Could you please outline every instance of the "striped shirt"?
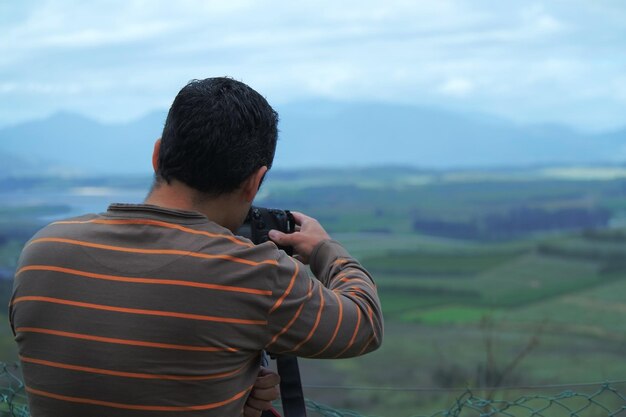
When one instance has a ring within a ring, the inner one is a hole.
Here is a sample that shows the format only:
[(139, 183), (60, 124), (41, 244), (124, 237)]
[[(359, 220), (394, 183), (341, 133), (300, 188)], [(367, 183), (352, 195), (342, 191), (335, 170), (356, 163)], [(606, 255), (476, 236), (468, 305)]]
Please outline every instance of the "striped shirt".
[(254, 246), (249, 240), (237, 236), (198, 213), (165, 209), (157, 206), (115, 204), (105, 214), (84, 216), (53, 223), (38, 232), (25, 246), (17, 269), (9, 314), (18, 347), (31, 412), (34, 417), (89, 416), (240, 416), (258, 372), (262, 350), (315, 358), (333, 358), (357, 356), (378, 348), (382, 338), (382, 316), (375, 284), (364, 268), (335, 241), (323, 241), (310, 256), (311, 277), (302, 264), (278, 250), (272, 242)]

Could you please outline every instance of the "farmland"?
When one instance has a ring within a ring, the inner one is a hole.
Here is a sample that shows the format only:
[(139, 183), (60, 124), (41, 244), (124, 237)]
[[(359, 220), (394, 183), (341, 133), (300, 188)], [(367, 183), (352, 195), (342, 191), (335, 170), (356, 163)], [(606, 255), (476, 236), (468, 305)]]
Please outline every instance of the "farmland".
[[(362, 358), (336, 361), (300, 360), (307, 397), (335, 406), (351, 408), (370, 414), (399, 416), (426, 413), (446, 404), (455, 394), (329, 389), (324, 386), (455, 388), (579, 383), (626, 379), (626, 188), (623, 170), (613, 167), (547, 167), (509, 170), (427, 172), (408, 168), (300, 171), (270, 175), (256, 204), (301, 211), (314, 216), (366, 266), (377, 282), (385, 315), (386, 336), (383, 348)], [(0, 191), (7, 203), (0, 208), (0, 271), (5, 277), (0, 295), (6, 300), (11, 275), (21, 246), (44, 221), (86, 210), (104, 210), (109, 200), (141, 201), (150, 179), (55, 179), (1, 182)], [(7, 325), (0, 329), (0, 351), (3, 361), (14, 361), (15, 351)]]

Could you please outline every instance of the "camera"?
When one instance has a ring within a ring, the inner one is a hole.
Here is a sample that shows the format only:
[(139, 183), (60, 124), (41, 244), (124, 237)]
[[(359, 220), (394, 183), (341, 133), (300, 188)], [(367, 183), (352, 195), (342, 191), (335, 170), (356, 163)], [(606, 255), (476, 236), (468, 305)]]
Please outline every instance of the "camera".
[[(295, 230), (295, 221), (292, 214), (289, 210), (272, 209), (253, 206), (250, 209), (242, 226), (238, 229), (236, 234), (250, 239), (254, 244), (258, 244), (266, 242), (270, 240), (268, 235), (269, 231), (273, 229), (278, 230), (284, 233), (293, 233)], [(278, 248), (284, 250), (289, 256), (293, 255), (293, 248), (289, 246), (280, 246), (279, 244)]]

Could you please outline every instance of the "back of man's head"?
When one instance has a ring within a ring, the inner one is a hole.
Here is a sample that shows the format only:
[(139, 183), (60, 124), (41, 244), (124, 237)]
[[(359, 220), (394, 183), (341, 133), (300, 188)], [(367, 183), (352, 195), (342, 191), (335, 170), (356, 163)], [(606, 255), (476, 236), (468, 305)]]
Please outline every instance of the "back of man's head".
[(158, 181), (167, 181), (177, 180), (203, 193), (215, 196), (228, 193), (234, 190), (255, 171), (263, 166), (271, 167), (276, 147), (278, 115), (261, 95), (245, 84), (229, 78), (221, 77), (190, 81), (177, 95), (169, 111), (162, 135), (156, 175)]

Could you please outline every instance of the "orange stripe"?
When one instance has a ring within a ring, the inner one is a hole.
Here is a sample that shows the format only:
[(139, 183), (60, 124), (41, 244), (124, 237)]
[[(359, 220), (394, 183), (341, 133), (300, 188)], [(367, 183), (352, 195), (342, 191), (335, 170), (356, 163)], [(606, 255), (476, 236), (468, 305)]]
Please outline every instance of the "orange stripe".
[(357, 317), (358, 315), (357, 321), (353, 335), (349, 343), (349, 347), (353, 345), (356, 339), (362, 318), (362, 313), (360, 308), (358, 305), (354, 305), (357, 311)]
[[(352, 295), (356, 297), (361, 300), (362, 300), (361, 294), (368, 295), (368, 293), (364, 290), (362, 288), (353, 286), (348, 288), (353, 290), (353, 291), (342, 294), (347, 297), (348, 295)], [(373, 317), (373, 311), (369, 303), (365, 302), (368, 310), (368, 316), (370, 324), (372, 329), (376, 329), (375, 328)], [(378, 336), (374, 332), (374, 337), (377, 342), (378, 340)]]
[(356, 356), (359, 356), (363, 354), (375, 338), (377, 339), (378, 338), (374, 335), (373, 335), (359, 352)]
[[(373, 314), (373, 310), (369, 304), (367, 304), (368, 314), (369, 321), (372, 329), (375, 329)], [(378, 336), (374, 330), (373, 338), (377, 341), (378, 341)]]
[(297, 262), (291, 258), (288, 258), (294, 263), (295, 267), (295, 270), (288, 287), (281, 297), (280, 297), (274, 305), (270, 310), (269, 313), (271, 313), (275, 311), (282, 303), (287, 296), (288, 296), (292, 289), (294, 285), (297, 276), (299, 272), (299, 266)]
[(338, 266), (344, 265), (345, 263), (349, 262), (349, 260), (344, 258), (339, 258), (333, 262), (333, 265)]
[(81, 366), (62, 363), (27, 357), (23, 356), (19, 356), (19, 358), (22, 362), (31, 363), (57, 368), (77, 371), (130, 378), (151, 379), (176, 380), (186, 381), (197, 380), (204, 380), (222, 378), (234, 375), (238, 373), (245, 368), (246, 364), (236, 370), (217, 374), (194, 376), (174, 375), (156, 374), (138, 373), (117, 371), (105, 369)]
[(364, 284), (373, 290), (375, 290), (375, 289), (372, 285), (362, 278), (352, 277), (353, 278), (347, 277), (342, 277), (342, 278), (338, 280), (345, 283), (347, 283), (351, 281), (358, 281)]
[[(276, 340), (288, 330), (298, 318), (306, 302), (303, 302), (300, 306), (296, 312), (294, 316), (290, 321), (280, 332), (275, 335), (269, 343), (268, 345), (271, 345), (276, 342)], [(313, 288), (312, 282), (310, 282), (310, 287), (307, 296), (307, 301), (310, 300), (312, 294)]]
[(321, 319), (321, 315), (325, 302), (322, 291), (322, 285), (318, 285), (319, 293), (321, 299), (320, 304), (317, 315), (314, 325), (309, 333), (306, 338), (293, 348), (292, 351), (296, 351), (300, 349), (304, 344), (310, 340), (313, 335), (319, 324)]
[(12, 302), (11, 305), (26, 301), (37, 301), (92, 309), (117, 312), (133, 314), (137, 314), (197, 320), (225, 323), (253, 325), (267, 325), (267, 321), (263, 320), (253, 320), (232, 318), (209, 316), (175, 312), (118, 307), (88, 303), (63, 299), (40, 296), (24, 296), (15, 298)]
[(104, 406), (114, 408), (130, 410), (157, 411), (193, 411), (213, 409), (226, 405), (241, 398), (249, 392), (252, 387), (238, 393), (226, 400), (208, 404), (192, 406), (167, 406), (145, 405), (140, 405), (120, 403), (77, 397), (61, 395), (40, 390), (25, 386), (26, 391), (33, 394), (68, 402)]
[(301, 304), (294, 316), (290, 321), (280, 332), (275, 335), (269, 343), (268, 346), (269, 346), (276, 342), (276, 340), (290, 328), (299, 316), (305, 304)]
[(187, 233), (207, 236), (213, 238), (224, 238), (238, 245), (249, 247), (253, 247), (254, 245), (238, 239), (234, 236), (225, 234), (218, 234), (185, 227), (180, 225), (156, 220), (138, 219), (113, 220), (95, 219), (92, 220), (84, 221), (58, 221), (51, 224), (81, 224), (90, 223), (99, 224), (122, 225), (130, 224), (149, 225), (179, 230)]
[(339, 310), (338, 321), (332, 337), (326, 346), (320, 351), (316, 354), (311, 356), (312, 357), (318, 356), (320, 355), (330, 347), (334, 341), (337, 335), (343, 320), (343, 305), (338, 295), (333, 292), (331, 292), (337, 299), (339, 307)]
[(278, 265), (277, 261), (272, 259), (259, 262), (252, 261), (227, 255), (217, 255), (170, 249), (144, 249), (123, 247), (100, 244), (95, 243), (62, 238), (39, 238), (31, 241), (27, 246), (37, 243), (44, 242), (54, 242), (63, 243), (108, 250), (132, 253), (154, 254), (165, 255), (177, 255), (194, 257), (206, 259), (220, 259), (253, 266), (258, 266), (262, 264)]
[(238, 349), (230, 347), (213, 347), (201, 346), (179, 345), (134, 340), (113, 338), (89, 335), (42, 328), (22, 327), (18, 327), (15, 332), (28, 333), (26, 332), (54, 335), (64, 337), (93, 341), (107, 343), (147, 347), (191, 351), (216, 352), (222, 351), (237, 352)]
[(174, 280), (166, 279), (140, 278), (119, 276), (93, 273), (74, 269), (45, 265), (33, 265), (24, 267), (17, 271), (16, 276), (25, 271), (38, 270), (66, 273), (90, 278), (114, 281), (148, 284), (184, 286), (199, 288), (211, 289), (244, 293), (268, 296), (272, 294), (272, 290), (263, 290), (215, 284), (200, 283), (191, 281)]
[(351, 339), (345, 349), (335, 356), (336, 358), (342, 355), (354, 344), (360, 325), (362, 314), (360, 309), (358, 305), (354, 305), (357, 311), (357, 322)]
[(346, 295), (353, 295), (359, 297), (357, 298), (361, 298), (360, 294), (368, 295), (367, 291), (360, 287), (356, 286), (349, 286), (351, 287), (343, 288), (335, 288), (331, 291), (338, 293), (345, 296)]
[[(373, 313), (373, 309), (371, 308), (370, 304), (366, 302), (365, 306), (366, 305), (368, 312), (367, 316), (372, 330), (376, 329), (375, 328)], [(352, 295), (353, 295), (361, 300), (360, 294), (368, 295), (366, 291), (359, 287), (349, 287), (355, 291), (346, 293)], [(379, 338), (374, 330), (373, 338), (378, 342)], [(342, 295), (347, 296), (346, 294)]]

